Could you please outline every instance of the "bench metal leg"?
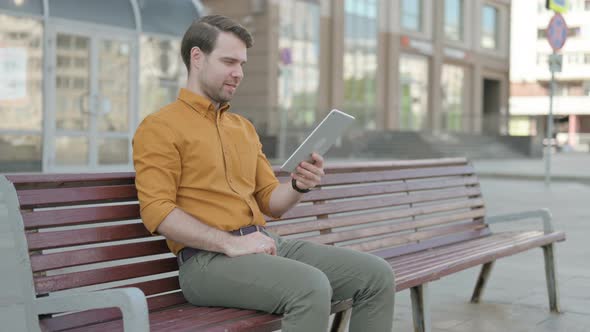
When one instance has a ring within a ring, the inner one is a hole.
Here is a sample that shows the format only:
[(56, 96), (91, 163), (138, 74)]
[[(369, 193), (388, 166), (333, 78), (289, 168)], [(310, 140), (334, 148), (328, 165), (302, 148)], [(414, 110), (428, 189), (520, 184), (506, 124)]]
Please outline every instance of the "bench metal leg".
[(471, 299), (471, 303), (479, 303), (480, 300), (488, 280), (495, 261), (494, 261), (483, 264)]
[(556, 269), (556, 264), (554, 254), (554, 244), (550, 244), (543, 247), (545, 266), (546, 279), (548, 291), (549, 299), (549, 306), (551, 311), (556, 313), (560, 313), (559, 298), (559, 294), (557, 278)]
[(428, 295), (428, 284), (423, 284), (418, 286), (412, 287), (410, 290), (411, 294), (412, 310), (414, 325), (414, 331), (419, 332), (430, 332), (431, 328), (430, 309)]
[(352, 308), (348, 308), (347, 310), (338, 312), (335, 314), (331, 329), (329, 330), (332, 332), (343, 332), (345, 331), (351, 316), (352, 310)]

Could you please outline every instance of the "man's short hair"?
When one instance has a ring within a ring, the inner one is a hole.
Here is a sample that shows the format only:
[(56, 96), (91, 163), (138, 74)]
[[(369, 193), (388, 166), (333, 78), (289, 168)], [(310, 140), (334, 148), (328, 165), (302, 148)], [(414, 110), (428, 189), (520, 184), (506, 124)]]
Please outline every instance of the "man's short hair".
[(194, 21), (184, 34), (181, 45), (181, 54), (183, 61), (190, 73), (190, 55), (192, 47), (199, 47), (201, 51), (208, 55), (212, 52), (215, 47), (218, 36), (220, 32), (229, 32), (233, 34), (245, 43), (246, 47), (249, 48), (253, 45), (253, 39), (250, 33), (241, 25), (232, 19), (228, 17), (220, 15), (209, 15)]

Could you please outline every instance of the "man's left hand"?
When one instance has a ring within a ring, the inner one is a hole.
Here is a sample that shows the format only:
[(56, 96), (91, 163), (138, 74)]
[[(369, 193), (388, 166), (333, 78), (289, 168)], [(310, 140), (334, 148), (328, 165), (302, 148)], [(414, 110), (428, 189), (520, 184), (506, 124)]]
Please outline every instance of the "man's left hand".
[(291, 173), (291, 177), (296, 180), (296, 184), (298, 188), (303, 189), (310, 189), (320, 184), (322, 175), (325, 175), (323, 167), (324, 167), (324, 161), (321, 155), (316, 153), (312, 153), (313, 164), (306, 161), (301, 162), (296, 168), (295, 173)]

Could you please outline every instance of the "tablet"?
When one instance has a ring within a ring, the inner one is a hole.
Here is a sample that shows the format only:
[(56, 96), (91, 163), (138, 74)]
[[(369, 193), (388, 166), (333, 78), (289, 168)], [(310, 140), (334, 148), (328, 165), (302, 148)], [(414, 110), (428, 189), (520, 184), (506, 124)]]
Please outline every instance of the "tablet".
[(314, 151), (323, 156), (355, 119), (354, 117), (336, 109), (333, 109), (317, 126), (303, 142), (284, 163), (281, 167), (281, 170), (293, 173), (300, 162), (305, 161), (312, 162), (311, 155)]

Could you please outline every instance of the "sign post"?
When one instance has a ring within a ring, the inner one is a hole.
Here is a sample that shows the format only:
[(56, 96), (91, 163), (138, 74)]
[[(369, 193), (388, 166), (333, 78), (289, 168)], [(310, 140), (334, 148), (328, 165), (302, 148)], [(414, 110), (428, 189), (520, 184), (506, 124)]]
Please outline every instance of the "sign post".
[(561, 72), (562, 62), (562, 54), (557, 53), (563, 46), (567, 38), (567, 25), (562, 15), (557, 12), (550, 20), (547, 30), (547, 39), (553, 50), (553, 52), (549, 58), (549, 68), (551, 73), (550, 90), (550, 102), (547, 120), (547, 128), (545, 158), (545, 184), (548, 188), (550, 185), (551, 173), (551, 160), (553, 131), (553, 98), (555, 90), (555, 72)]

